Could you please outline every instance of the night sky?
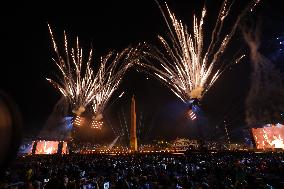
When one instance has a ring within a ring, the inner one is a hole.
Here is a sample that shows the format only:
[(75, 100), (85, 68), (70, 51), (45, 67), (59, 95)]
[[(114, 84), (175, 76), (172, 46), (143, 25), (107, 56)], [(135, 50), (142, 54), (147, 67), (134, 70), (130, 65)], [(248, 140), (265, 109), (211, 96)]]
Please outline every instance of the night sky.
[[(82, 45), (87, 52), (92, 43), (94, 50), (94, 64), (98, 63), (98, 58), (111, 50), (121, 50), (129, 45), (136, 45), (140, 42), (146, 41), (158, 45), (157, 33), (165, 36), (166, 26), (155, 1), (107, 1), (98, 3), (95, 1), (90, 4), (69, 5), (65, 7), (55, 5), (26, 5), (13, 7), (9, 13), (1, 17), (1, 44), (2, 48), (1, 57), (1, 89), (8, 93), (18, 105), (23, 116), (25, 133), (37, 132), (42, 127), (50, 114), (60, 95), (44, 78), (49, 77), (54, 77), (55, 66), (51, 60), (54, 55), (47, 26), (48, 22), (52, 26), (57, 42), (62, 41), (64, 29), (69, 35), (69, 43), (74, 42), (78, 35)], [(144, 120), (143, 138), (147, 139), (184, 137), (189, 136), (197, 136), (200, 130), (210, 130), (220, 136), (224, 135), (223, 120), (227, 120), (232, 134), (244, 127), (244, 101), (249, 85), (250, 64), (247, 58), (245, 61), (233, 66), (224, 73), (205, 96), (202, 102), (202, 108), (207, 119), (206, 123), (193, 123), (185, 119), (184, 112), (185, 108), (181, 101), (167, 88), (163, 84), (156, 80), (132, 69), (126, 74), (121, 86), (114, 95), (105, 113), (107, 118), (112, 124), (114, 128), (118, 128), (118, 118), (123, 110), (127, 116), (129, 112), (131, 96), (136, 95), (138, 114), (143, 114)], [(271, 56), (278, 47), (275, 38), (283, 34), (284, 30), (283, 22), (284, 14), (281, 14), (281, 7), (280, 2), (264, 0), (256, 10), (256, 14), (252, 19), (262, 19), (263, 52)], [(181, 20), (190, 25), (194, 11), (198, 13), (204, 4), (198, 0), (167, 1), (170, 7)], [(206, 5), (209, 10), (205, 24), (214, 21), (221, 1), (217, 0), (213, 3), (208, 1)], [(228, 62), (235, 49), (247, 49), (239, 33), (231, 47), (224, 55)], [(126, 92), (124, 96), (112, 103), (122, 91)], [(110, 136), (111, 131), (107, 132), (106, 136)]]

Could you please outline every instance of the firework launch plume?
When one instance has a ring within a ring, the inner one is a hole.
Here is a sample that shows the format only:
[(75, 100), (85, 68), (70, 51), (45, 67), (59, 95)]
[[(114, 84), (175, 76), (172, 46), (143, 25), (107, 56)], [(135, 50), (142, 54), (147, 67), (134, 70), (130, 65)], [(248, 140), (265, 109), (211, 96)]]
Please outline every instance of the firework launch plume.
[(249, 47), (250, 51), (250, 57), (252, 65), (253, 70), (251, 76), (251, 84), (249, 92), (246, 99), (246, 120), (247, 124), (252, 126), (257, 125), (263, 125), (268, 123), (272, 123), (283, 122), (281, 118), (281, 113), (284, 112), (284, 90), (281, 76), (279, 71), (275, 67), (273, 63), (259, 52), (260, 41), (260, 37), (259, 30), (257, 27), (242, 26), (242, 32), (245, 40)]
[[(204, 28), (204, 24), (207, 11), (205, 7), (202, 10), (200, 18), (194, 14), (193, 19), (193, 27), (191, 31), (182, 21), (177, 19), (174, 13), (166, 6), (168, 17), (159, 4), (159, 6), (168, 27), (170, 37), (167, 39), (161, 36), (159, 38), (162, 45), (162, 50), (154, 46), (144, 43), (142, 46), (142, 61), (139, 62), (140, 67), (145, 71), (159, 79), (169, 87), (182, 101), (187, 102), (193, 98), (201, 99), (205, 93), (214, 83), (222, 73), (223, 67), (219, 62), (222, 55), (226, 49), (236, 31), (239, 22), (246, 12), (253, 9), (260, 1), (256, 0), (246, 7), (236, 19), (229, 32), (224, 35), (222, 30), (227, 17), (230, 15), (231, 9), (233, 3), (228, 0), (225, 0), (222, 5), (213, 30), (211, 34), (209, 45), (205, 45), (204, 38), (205, 29)], [(156, 64), (158, 62), (161, 64)]]

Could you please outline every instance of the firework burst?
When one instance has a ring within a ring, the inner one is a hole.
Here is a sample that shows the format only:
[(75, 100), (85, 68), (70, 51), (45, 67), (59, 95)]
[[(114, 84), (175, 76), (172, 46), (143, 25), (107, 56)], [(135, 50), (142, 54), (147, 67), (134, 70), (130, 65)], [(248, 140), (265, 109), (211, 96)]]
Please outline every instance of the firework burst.
[(95, 115), (101, 117), (104, 108), (113, 92), (117, 89), (123, 76), (126, 71), (132, 64), (136, 60), (135, 56), (137, 50), (133, 48), (127, 48), (119, 53), (110, 52), (107, 56), (101, 58), (100, 65), (96, 75), (91, 67), (92, 57), (92, 50), (89, 51), (89, 55), (87, 61), (84, 61), (83, 54), (83, 49), (80, 47), (78, 37), (77, 39), (76, 48), (71, 48), (71, 53), (68, 44), (67, 37), (64, 31), (64, 56), (61, 56), (56, 43), (50, 26), (48, 25), (53, 44), (53, 48), (56, 54), (56, 59), (53, 59), (59, 70), (58, 80), (57, 81), (47, 78), (47, 79), (69, 102), (73, 112), (79, 117), (89, 105), (92, 105)]
[(103, 111), (105, 107), (109, 101), (112, 94), (118, 87), (125, 73), (134, 63), (137, 59), (137, 48), (125, 48), (122, 52), (118, 53), (111, 52), (107, 55), (101, 58), (101, 65), (95, 78), (94, 81), (97, 87), (96, 93), (92, 102), (93, 111), (95, 120), (101, 120)]
[(91, 68), (92, 54), (92, 50), (89, 51), (89, 56), (86, 62), (83, 61), (83, 49), (80, 47), (78, 37), (76, 41), (76, 47), (69, 49), (68, 44), (67, 36), (64, 31), (64, 56), (61, 56), (56, 43), (51, 29), (49, 25), (48, 26), (51, 37), (53, 44), (53, 48), (56, 54), (56, 59), (53, 59), (55, 63), (59, 70), (58, 80), (57, 81), (47, 78), (48, 81), (58, 90), (59, 90), (64, 97), (67, 98), (71, 106), (73, 113), (79, 115), (85, 111), (85, 107), (91, 103), (94, 98), (94, 94), (97, 88), (94, 82), (94, 74)]
[[(166, 22), (168, 27), (170, 36), (169, 40), (159, 36), (160, 41), (163, 48), (163, 52), (156, 47), (144, 43), (142, 49), (142, 60), (138, 64), (147, 72), (156, 77), (168, 86), (182, 101), (187, 102), (193, 98), (201, 99), (207, 90), (211, 87), (221, 74), (224, 68), (221, 64), (217, 64), (220, 60), (221, 56), (227, 47), (236, 30), (240, 20), (244, 16), (246, 12), (253, 9), (259, 2), (259, 0), (257, 0), (252, 3), (238, 16), (231, 29), (225, 36), (222, 31), (223, 25), (231, 10), (232, 4), (227, 0), (225, 0), (222, 5), (215, 25), (211, 35), (211, 40), (208, 46), (205, 46), (204, 39), (204, 19), (206, 16), (206, 7), (202, 9), (201, 17), (199, 19), (195, 14), (193, 17), (193, 27), (192, 31), (189, 31), (187, 26), (174, 15), (166, 5), (168, 17), (165, 14), (160, 6), (159, 6)], [(153, 65), (153, 62), (157, 62), (161, 63), (158, 65)]]

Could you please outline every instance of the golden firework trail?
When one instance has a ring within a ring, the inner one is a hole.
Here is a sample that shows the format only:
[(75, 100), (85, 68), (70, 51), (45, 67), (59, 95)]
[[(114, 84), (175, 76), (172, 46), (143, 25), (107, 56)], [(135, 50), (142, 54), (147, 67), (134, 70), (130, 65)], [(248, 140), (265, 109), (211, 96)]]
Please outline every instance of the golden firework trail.
[(53, 44), (53, 48), (56, 54), (56, 59), (53, 59), (59, 70), (58, 80), (57, 81), (47, 78), (47, 79), (62, 95), (68, 99), (73, 112), (77, 115), (81, 115), (87, 106), (92, 105), (95, 114), (101, 114), (110, 97), (119, 85), (125, 72), (134, 62), (136, 49), (132, 48), (125, 48), (122, 52), (118, 53), (111, 52), (100, 59), (100, 65), (96, 74), (91, 67), (92, 57), (92, 48), (89, 52), (88, 58), (84, 63), (83, 53), (83, 49), (80, 47), (78, 37), (76, 43), (76, 47), (69, 49), (66, 33), (64, 31), (64, 56), (61, 56), (56, 43), (50, 26), (48, 25)]
[[(170, 36), (168, 40), (161, 36), (158, 36), (163, 48), (162, 51), (156, 47), (145, 43), (142, 46), (142, 60), (138, 63), (142, 68), (143, 70), (159, 79), (169, 87), (182, 101), (187, 102), (193, 98), (201, 99), (206, 92), (214, 83), (218, 78), (224, 69), (222, 64), (217, 64), (220, 60), (221, 55), (223, 54), (235, 32), (241, 19), (249, 10), (253, 10), (260, 0), (256, 0), (243, 10), (236, 20), (228, 33), (224, 35), (222, 30), (224, 23), (230, 12), (233, 2), (231, 3), (227, 0), (225, 0), (222, 5), (217, 18), (216, 23), (212, 32), (209, 44), (206, 46), (204, 42), (204, 32), (208, 32), (204, 30), (204, 20), (207, 12), (205, 6), (202, 10), (201, 16), (199, 19), (195, 14), (193, 17), (193, 27), (191, 31), (182, 21), (177, 19), (173, 12), (171, 12), (166, 3), (168, 18), (165, 14), (161, 7), (159, 6), (168, 27)], [(236, 62), (237, 62), (243, 57), (239, 57)]]

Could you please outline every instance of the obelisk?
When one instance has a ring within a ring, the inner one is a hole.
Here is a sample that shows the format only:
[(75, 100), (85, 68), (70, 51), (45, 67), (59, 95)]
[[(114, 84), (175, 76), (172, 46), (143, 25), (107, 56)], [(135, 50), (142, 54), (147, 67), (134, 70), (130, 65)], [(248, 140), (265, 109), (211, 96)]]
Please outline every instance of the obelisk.
[(131, 101), (131, 120), (130, 137), (130, 150), (133, 151), (137, 151), (137, 142), (136, 125), (136, 108), (134, 94)]

